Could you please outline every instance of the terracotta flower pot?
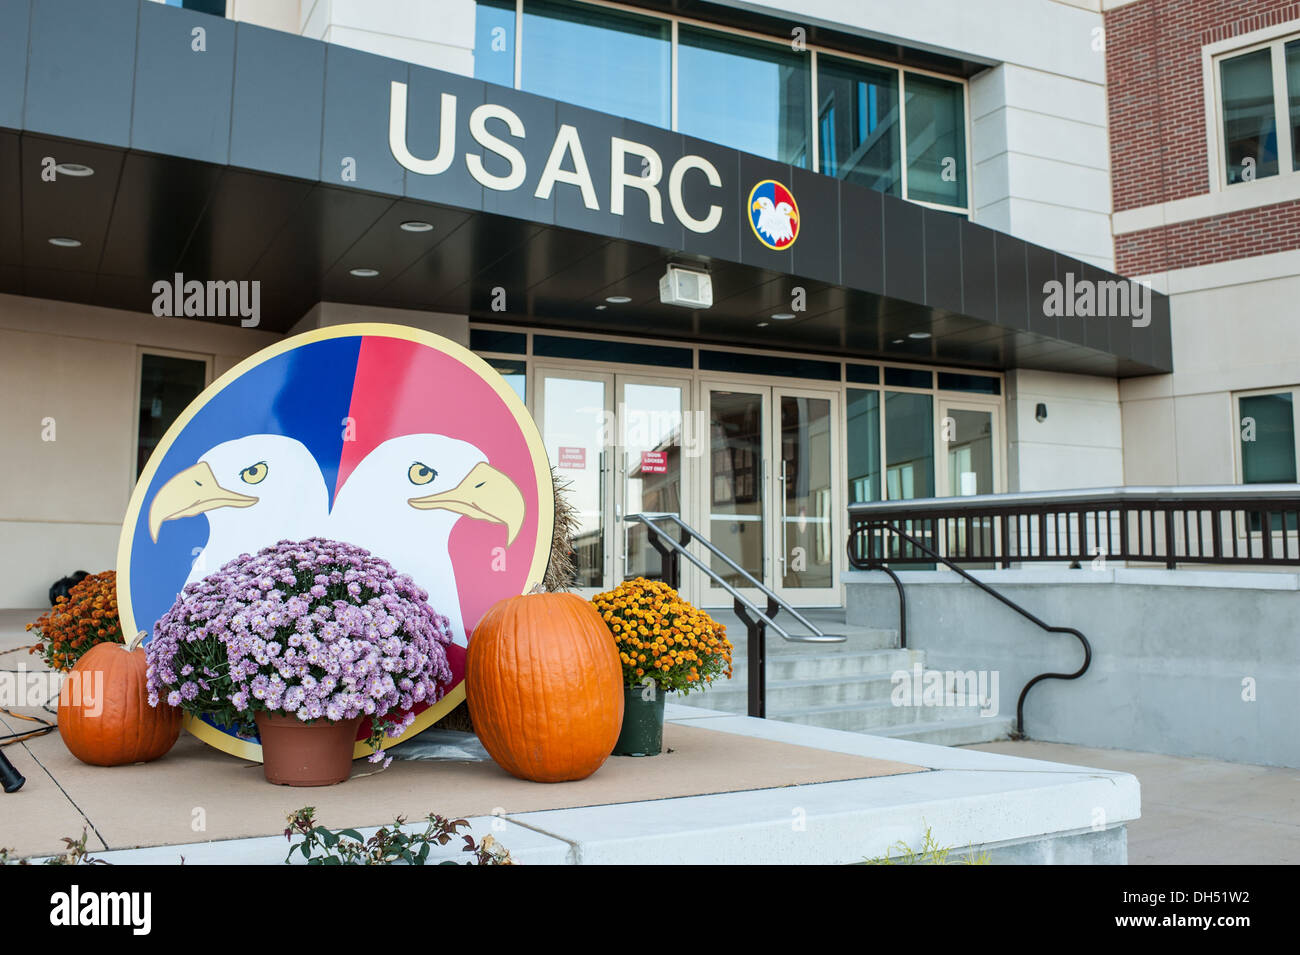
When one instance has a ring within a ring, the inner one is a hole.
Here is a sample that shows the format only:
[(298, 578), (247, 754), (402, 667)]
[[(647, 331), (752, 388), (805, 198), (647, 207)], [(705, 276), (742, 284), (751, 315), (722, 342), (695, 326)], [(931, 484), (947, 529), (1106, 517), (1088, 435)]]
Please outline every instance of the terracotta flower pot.
[(339, 722), (322, 720), (306, 723), (291, 715), (257, 711), (254, 716), (261, 740), (265, 778), (273, 784), (308, 787), (330, 785), (345, 781), (350, 777), (356, 735), (363, 717)]

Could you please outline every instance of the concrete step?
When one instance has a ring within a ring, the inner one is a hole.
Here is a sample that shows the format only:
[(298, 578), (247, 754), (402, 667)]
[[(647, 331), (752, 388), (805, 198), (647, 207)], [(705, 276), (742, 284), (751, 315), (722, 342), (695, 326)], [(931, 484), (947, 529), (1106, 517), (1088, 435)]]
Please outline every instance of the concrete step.
[(895, 706), (887, 699), (879, 701), (845, 704), (818, 705), (778, 711), (768, 708), (768, 717), (785, 721), (856, 732), (873, 733), (883, 729), (911, 724), (979, 719), (979, 708), (974, 706)]
[[(888, 673), (832, 677), (819, 677), (797, 680), (768, 680), (766, 688), (767, 711), (772, 714), (810, 707), (888, 701), (894, 685)], [(743, 712), (747, 707), (747, 682), (734, 680), (716, 684), (701, 696), (699, 705), (728, 711)], [(689, 697), (681, 701), (688, 704), (692, 702)]]
[[(779, 681), (889, 674), (899, 670), (910, 672), (917, 661), (924, 665), (924, 652), (915, 650), (882, 649), (843, 653), (824, 653), (817, 649), (806, 650), (800, 654), (770, 654), (766, 661), (768, 687)], [(733, 654), (733, 678), (725, 684), (715, 684), (715, 688), (747, 681), (747, 654)]]
[(1014, 717), (981, 717), (973, 720), (958, 719), (909, 723), (873, 731), (871, 735), (876, 735), (946, 746), (958, 746), (996, 741), (1008, 738), (1014, 729)]

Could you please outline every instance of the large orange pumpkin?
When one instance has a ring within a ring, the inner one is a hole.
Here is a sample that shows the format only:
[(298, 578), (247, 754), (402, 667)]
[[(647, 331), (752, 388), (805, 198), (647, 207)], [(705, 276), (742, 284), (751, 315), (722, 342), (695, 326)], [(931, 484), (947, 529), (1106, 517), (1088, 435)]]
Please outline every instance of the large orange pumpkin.
[(466, 658), (466, 692), (473, 725), (487, 751), (502, 768), (518, 777), (541, 783), (583, 779), (597, 770), (609, 756), (620, 733), (624, 704), (621, 664), (610, 631), (590, 602), (570, 593), (538, 593), (504, 599), (492, 606), (473, 632)]
[(58, 729), (67, 747), (78, 759), (94, 765), (112, 766), (151, 761), (165, 755), (178, 740), (183, 712), (161, 700), (158, 707), (149, 706), (146, 684), (147, 656), (136, 640), (129, 646), (117, 643), (99, 643), (84, 654), (70, 672), (58, 705)]

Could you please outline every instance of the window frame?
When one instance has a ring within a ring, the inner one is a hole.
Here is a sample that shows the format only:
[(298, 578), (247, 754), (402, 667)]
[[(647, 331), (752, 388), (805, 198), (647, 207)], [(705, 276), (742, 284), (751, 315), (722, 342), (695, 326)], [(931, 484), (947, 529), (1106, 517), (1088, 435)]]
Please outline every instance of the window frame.
[(146, 355), (158, 357), (173, 358), (202, 362), (204, 366), (204, 390), (212, 384), (214, 377), (215, 354), (201, 353), (138, 344), (135, 349), (134, 374), (131, 408), (131, 444), (132, 452), (128, 465), (128, 486), (133, 488), (139, 480), (142, 469), (138, 464), (140, 432), (140, 412), (141, 390), (143, 382), (143, 363)]
[[(1202, 47), (1202, 61), (1205, 96), (1207, 150), (1209, 158), (1209, 186), (1211, 192), (1235, 194), (1246, 187), (1272, 182), (1284, 183), (1293, 190), (1300, 186), (1300, 169), (1295, 168), (1296, 157), (1293, 149), (1285, 57), (1285, 45), (1300, 38), (1300, 19), (1284, 23)], [(1278, 174), (1257, 178), (1249, 182), (1228, 183), (1225, 150), (1223, 95), (1221, 66), (1224, 61), (1265, 49), (1269, 49), (1273, 94), (1274, 119), (1277, 132)]]
[(1244, 481), (1244, 458), (1242, 449), (1241, 430), (1242, 416), (1240, 402), (1242, 398), (1261, 397), (1287, 394), (1291, 395), (1293, 414), (1293, 451), (1297, 473), (1300, 477), (1300, 384), (1295, 384), (1236, 391), (1231, 392), (1232, 411), (1234, 474), (1234, 483), (1239, 486), (1250, 487)]
[[(820, 118), (818, 56), (822, 53), (837, 59), (857, 62), (894, 71), (898, 77), (899, 115), (899, 152), (901, 164), (901, 198), (918, 205), (969, 217), (973, 214), (974, 170), (970, 85), (967, 78), (927, 69), (902, 65), (816, 44), (804, 42), (804, 51), (810, 55), (809, 116), (811, 128), (808, 142), (811, 155), (806, 169), (820, 175)], [(908, 73), (932, 77), (955, 83), (961, 88), (963, 113), (965, 200), (963, 205), (955, 206), (908, 198), (907, 168), (908, 164), (906, 129), (906, 77)], [(683, 24), (696, 29), (746, 38), (786, 48), (789, 44), (766, 34), (674, 14), (665, 14), (609, 0), (566, 0), (572, 3), (605, 8), (646, 18), (666, 20), (671, 23), (670, 42), (670, 131), (678, 132), (678, 66), (679, 26)], [(515, 53), (514, 89), (522, 89), (523, 13), (525, 0), (515, 0), (516, 8), (514, 45)]]

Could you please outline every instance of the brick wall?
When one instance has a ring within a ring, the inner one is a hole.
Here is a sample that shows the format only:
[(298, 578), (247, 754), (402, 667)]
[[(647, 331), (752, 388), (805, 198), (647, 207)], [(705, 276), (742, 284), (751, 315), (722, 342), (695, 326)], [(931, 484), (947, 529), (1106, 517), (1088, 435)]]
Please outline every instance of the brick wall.
[[(1205, 118), (1201, 50), (1206, 45), (1300, 17), (1298, 0), (1140, 0), (1104, 14), (1113, 199), (1113, 210), (1120, 212), (1206, 193), (1208, 189)], [(1116, 268), (1124, 274), (1139, 274), (1208, 263), (1300, 247), (1296, 232), (1300, 202), (1279, 205), (1116, 236)]]

